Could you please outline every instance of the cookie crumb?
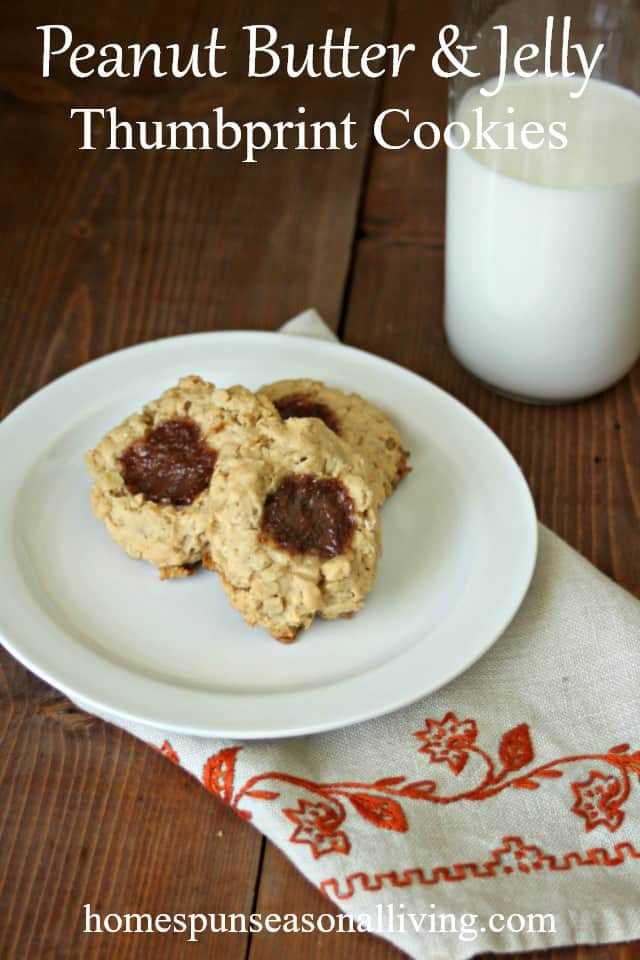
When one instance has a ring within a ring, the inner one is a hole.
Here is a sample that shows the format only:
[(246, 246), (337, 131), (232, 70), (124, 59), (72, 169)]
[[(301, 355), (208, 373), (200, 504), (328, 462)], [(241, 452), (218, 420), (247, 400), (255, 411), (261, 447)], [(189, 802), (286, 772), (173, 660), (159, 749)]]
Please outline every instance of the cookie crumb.
[(160, 567), (159, 570), (160, 580), (165, 581), (163, 580), (190, 577), (194, 571), (194, 566), (181, 565), (183, 566), (170, 566)]

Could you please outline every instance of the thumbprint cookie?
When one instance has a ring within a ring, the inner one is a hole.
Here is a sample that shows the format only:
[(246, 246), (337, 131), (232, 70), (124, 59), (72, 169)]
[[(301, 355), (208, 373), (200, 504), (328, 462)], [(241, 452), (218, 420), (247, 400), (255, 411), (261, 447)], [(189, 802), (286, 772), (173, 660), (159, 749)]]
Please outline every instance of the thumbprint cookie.
[(327, 619), (350, 615), (361, 609), (375, 579), (380, 548), (380, 530), (376, 496), (364, 474), (364, 461), (319, 419), (299, 418), (263, 425), (259, 435), (239, 444), (233, 457), (228, 454), (215, 470), (210, 489), (211, 518), (208, 531), (209, 551), (203, 562), (219, 572), (222, 585), (230, 601), (249, 624), (267, 628), (275, 639), (289, 643), (318, 616)]
[(398, 483), (410, 470), (407, 464), (409, 454), (403, 447), (400, 436), (387, 415), (381, 409), (355, 393), (348, 393), (326, 386), (323, 382), (307, 379), (289, 379), (276, 382), (262, 387), (258, 394), (267, 397), (273, 402), (284, 422), (294, 418), (312, 417), (323, 421), (326, 426), (364, 459), (367, 479), (374, 491), (376, 501), (379, 505), (391, 494)]
[(267, 397), (258, 397), (242, 386), (220, 389), (197, 376), (188, 376), (110, 431), (86, 457), (89, 472), (94, 481), (91, 496), (92, 509), (96, 517), (103, 521), (113, 539), (134, 559), (144, 559), (159, 568), (161, 578), (187, 576), (204, 553), (209, 516), (209, 488), (227, 447), (235, 449), (249, 438), (258, 426), (266, 422), (279, 424), (278, 415)]

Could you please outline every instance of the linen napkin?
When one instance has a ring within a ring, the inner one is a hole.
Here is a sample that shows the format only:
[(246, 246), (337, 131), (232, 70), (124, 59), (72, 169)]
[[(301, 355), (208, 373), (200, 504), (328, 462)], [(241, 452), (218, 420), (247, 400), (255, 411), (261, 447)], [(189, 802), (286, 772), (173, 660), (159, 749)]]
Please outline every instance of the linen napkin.
[[(638, 887), (640, 880), (640, 604), (541, 525), (538, 561), (532, 585), (516, 618), (495, 646), (473, 667), (443, 689), (391, 715), (334, 732), (269, 742), (240, 742), (175, 735), (112, 717), (106, 718), (159, 749), (270, 838), (352, 923), (387, 938), (412, 957), (463, 959), (489, 950), (503, 952), (640, 938)], [(315, 311), (307, 311), (283, 327), (285, 333), (334, 338)]]

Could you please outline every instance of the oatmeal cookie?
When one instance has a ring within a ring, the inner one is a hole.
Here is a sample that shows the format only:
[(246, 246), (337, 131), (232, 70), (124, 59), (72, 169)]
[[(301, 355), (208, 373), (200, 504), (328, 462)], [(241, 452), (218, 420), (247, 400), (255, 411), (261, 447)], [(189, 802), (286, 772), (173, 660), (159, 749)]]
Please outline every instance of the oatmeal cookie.
[(403, 448), (400, 436), (388, 417), (382, 410), (357, 394), (348, 394), (317, 381), (306, 379), (290, 379), (276, 382), (262, 387), (259, 393), (273, 401), (283, 420), (299, 417), (318, 417), (336, 434), (365, 459), (367, 478), (374, 490), (377, 503), (381, 504), (393, 491), (395, 487), (410, 470), (407, 464), (409, 454)]
[(162, 578), (187, 575), (202, 556), (209, 516), (208, 497), (212, 475), (227, 445), (235, 449), (264, 421), (280, 424), (277, 413), (268, 399), (256, 396), (242, 386), (220, 389), (195, 375), (185, 378), (108, 433), (86, 457), (89, 472), (94, 480), (91, 497), (93, 511), (98, 519), (103, 520), (110, 534), (132, 558), (146, 560), (158, 567)]
[(379, 516), (374, 492), (362, 474), (364, 462), (318, 419), (304, 418), (270, 425), (259, 438), (238, 446), (235, 457), (227, 456), (214, 473), (210, 494), (212, 517), (208, 532), (209, 553), (204, 562), (219, 572), (226, 595), (248, 624), (267, 627), (276, 639), (287, 642), (294, 640), (299, 630), (308, 627), (316, 614), (327, 619), (350, 615), (361, 608), (375, 578), (380, 550)]

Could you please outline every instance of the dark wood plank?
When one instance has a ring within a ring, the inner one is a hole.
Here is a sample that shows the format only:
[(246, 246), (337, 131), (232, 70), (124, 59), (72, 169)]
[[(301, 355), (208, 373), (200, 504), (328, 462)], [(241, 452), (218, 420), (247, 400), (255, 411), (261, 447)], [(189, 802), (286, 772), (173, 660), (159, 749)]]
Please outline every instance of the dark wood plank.
[[(511, 449), (532, 487), (540, 519), (630, 591), (640, 594), (640, 426), (640, 369), (605, 395), (568, 407), (538, 407), (521, 405), (497, 396), (477, 383), (454, 361), (447, 348), (442, 323), (443, 292), (445, 151), (422, 152), (412, 147), (397, 152), (374, 148), (359, 227), (359, 236), (344, 327), (344, 341), (388, 358), (423, 375), (462, 400), (491, 426)], [(424, 58), (407, 59), (398, 79), (386, 79), (381, 109), (407, 106), (415, 119), (446, 122), (447, 83), (432, 76)], [(294, 946), (280, 935), (269, 942), (264, 935), (252, 938), (250, 958), (269, 958), (279, 950), (300, 958), (320, 956), (323, 949), (337, 960), (369, 955), (386, 960), (402, 956), (396, 949), (366, 934), (357, 939), (320, 934), (298, 937)], [(261, 877), (259, 905), (302, 913), (320, 910), (318, 893), (303, 883), (288, 860), (268, 846)], [(420, 50), (434, 49), (438, 29), (451, 18), (446, 3), (397, 0), (393, 41), (417, 43)], [(640, 943), (544, 951), (519, 955), (547, 960), (631, 960), (640, 957)], [(401, 121), (388, 126), (389, 136), (406, 137)]]
[[(26, 700), (15, 701), (3, 681), (0, 717), (0, 770), (2, 861), (0, 955), (7, 958), (148, 957), (150, 937), (146, 935), (84, 934), (84, 904), (100, 914), (250, 911), (260, 848), (259, 837), (171, 762), (120, 730), (78, 712), (42, 683)], [(246, 946), (243, 936), (230, 934), (216, 937), (214, 951), (210, 936), (188, 946), (195, 957), (244, 957)], [(154, 935), (153, 954), (160, 958), (175, 957), (185, 945), (180, 934)]]
[[(329, 957), (350, 960), (365, 957), (369, 960), (388, 960), (402, 955), (382, 939), (364, 934), (334, 931), (292, 934), (261, 932), (252, 936), (249, 957), (253, 960), (280, 960), (283, 956), (288, 960), (314, 960), (321, 957)], [(317, 919), (323, 914), (338, 914), (335, 906), (298, 873), (283, 853), (272, 844), (268, 842), (263, 865), (259, 895), (255, 910), (265, 915), (270, 912), (283, 913), (311, 914)]]
[[(297, 119), (296, 106), (304, 104), (311, 119), (340, 120), (348, 108), (364, 130), (369, 126), (377, 86), (366, 81), (246, 80), (241, 25), (266, 18), (252, 5), (223, 0), (213, 8), (196, 0), (182, 2), (107, 0), (98, 6), (78, 0), (32, 0), (4, 9), (0, 62), (0, 134), (7, 145), (0, 202), (0, 293), (1, 415), (53, 378), (98, 355), (143, 340), (185, 332), (221, 328), (274, 328), (305, 305), (316, 304), (335, 328), (339, 320), (365, 163), (365, 151), (265, 153), (257, 165), (242, 164), (236, 153), (78, 152), (79, 122), (68, 118), (70, 105), (118, 106), (124, 119), (204, 120), (220, 104), (235, 121)], [(61, 698), (0, 651), (0, 955), (4, 957), (125, 957), (154, 956), (181, 956), (185, 945), (177, 935), (88, 937), (81, 932), (82, 904), (113, 912), (250, 912), (262, 843), (258, 834), (144, 745), (97, 721), (87, 725)], [(76, 39), (91, 42), (208, 42), (210, 26), (220, 25), (230, 49), (229, 76), (223, 80), (78, 80), (57, 66), (50, 81), (40, 78), (40, 23), (71, 25)], [(278, 3), (272, 3), (267, 20), (278, 25), (282, 41), (319, 41), (328, 27), (353, 26), (364, 41), (377, 40), (386, 20), (387, 0), (357, 0), (346, 13), (332, 7)], [(189, 945), (194, 956), (238, 958), (246, 953), (246, 937), (237, 935)]]
[[(40, 79), (40, 38), (35, 25), (60, 21), (73, 27), (75, 37), (91, 42), (207, 42), (214, 11), (197, 0), (177, 4), (151, 0), (132, 6), (123, 0), (107, 0), (99, 10), (78, 0), (50, 4), (36, 0), (8, 11), (0, 80), (3, 103), (0, 130), (12, 153), (5, 161), (0, 254), (4, 275), (0, 348), (12, 361), (3, 378), (3, 413), (51, 378), (92, 357), (141, 340), (185, 332), (229, 327), (274, 328), (306, 305), (315, 304), (335, 327), (339, 319), (366, 151), (265, 152), (257, 165), (243, 164), (237, 152), (78, 151), (79, 121), (67, 118), (70, 105), (118, 106), (124, 119), (203, 120), (220, 104), (235, 121), (298, 119), (297, 106), (304, 104), (309, 119), (340, 120), (348, 108), (363, 130), (368, 129), (376, 85), (365, 78), (348, 80), (271, 78), (251, 81), (245, 75), (246, 45), (240, 27), (258, 13), (227, 0), (215, 6), (215, 18), (229, 47), (229, 76), (223, 79), (78, 79), (57, 65), (50, 80)], [(365, 43), (378, 38), (384, 23), (388, 0), (358, 1), (348, 11), (274, 2), (270, 14), (284, 42), (319, 41), (328, 27), (352, 26)]]

